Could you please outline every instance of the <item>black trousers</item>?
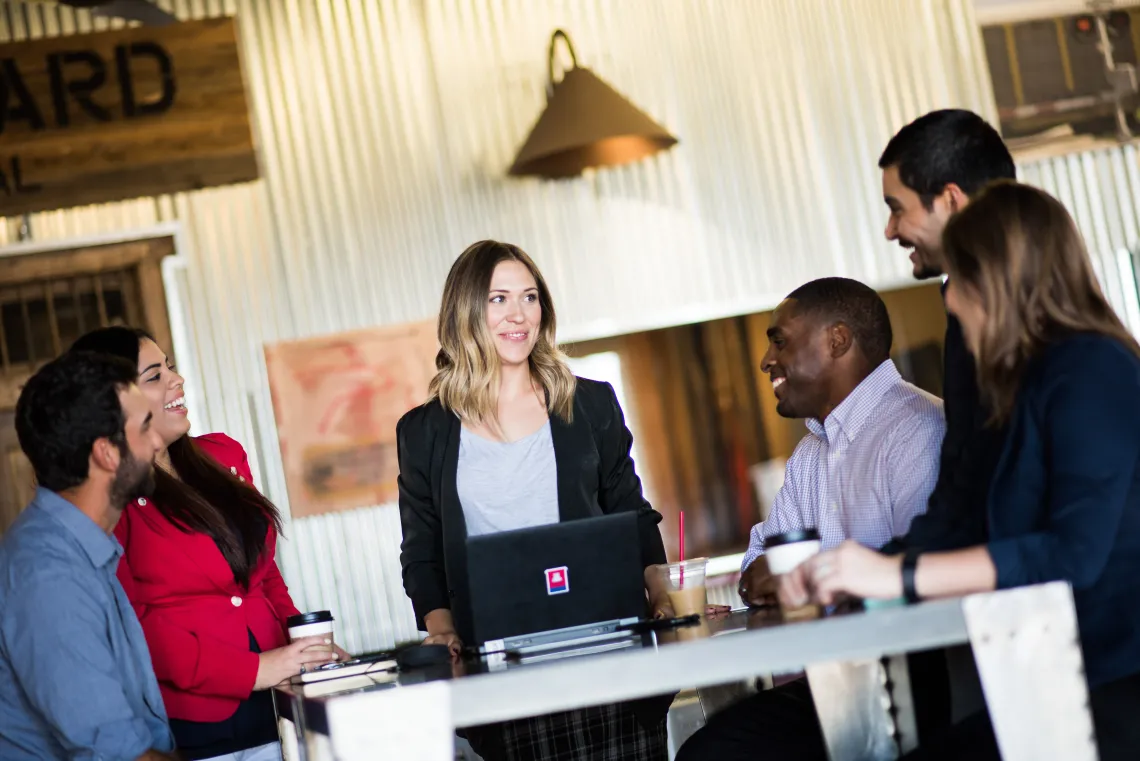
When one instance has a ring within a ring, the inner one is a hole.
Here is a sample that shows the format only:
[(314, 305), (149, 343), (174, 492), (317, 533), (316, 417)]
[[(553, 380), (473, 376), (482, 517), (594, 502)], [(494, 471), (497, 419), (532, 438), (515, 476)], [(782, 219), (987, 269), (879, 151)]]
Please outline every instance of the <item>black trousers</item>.
[[(1140, 673), (1090, 689), (1090, 704), (1097, 741), (1100, 761), (1136, 761), (1140, 756)], [(973, 715), (937, 734), (928, 742), (923, 742), (919, 748), (904, 757), (904, 761), (1002, 761), (988, 713), (983, 711)]]
[[(702, 761), (706, 759), (764, 761), (828, 761), (824, 741), (807, 682), (802, 679), (745, 699), (717, 714), (680, 749), (675, 761)], [(903, 757), (903, 761), (1002, 761), (988, 715), (984, 710), (950, 726), (949, 692), (942, 658), (942, 678), (939, 674), (939, 651), (912, 655), (908, 658), (921, 747)], [(1090, 703), (1101, 761), (1136, 761), (1140, 756), (1140, 673), (1100, 686), (1090, 691)]]
[[(721, 711), (683, 745), (675, 758), (679, 761), (828, 761), (826, 747), (807, 680), (800, 679), (749, 697)], [(951, 710), (948, 674), (944, 652), (940, 650), (913, 654), (907, 658), (920, 738), (931, 736), (949, 726)]]

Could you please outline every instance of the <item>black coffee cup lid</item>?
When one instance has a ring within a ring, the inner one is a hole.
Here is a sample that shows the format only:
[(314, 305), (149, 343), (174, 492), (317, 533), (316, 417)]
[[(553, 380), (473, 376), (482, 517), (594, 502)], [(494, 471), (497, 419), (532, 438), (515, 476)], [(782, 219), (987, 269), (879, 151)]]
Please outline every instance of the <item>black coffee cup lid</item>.
[(782, 533), (769, 537), (765, 538), (764, 543), (765, 548), (769, 548), (784, 545), (808, 541), (818, 541), (820, 538), (817, 530), (813, 529), (806, 529)]
[(331, 622), (335, 620), (330, 611), (326, 610), (297, 614), (286, 619), (287, 628), (292, 628), (300, 626), (318, 623)]

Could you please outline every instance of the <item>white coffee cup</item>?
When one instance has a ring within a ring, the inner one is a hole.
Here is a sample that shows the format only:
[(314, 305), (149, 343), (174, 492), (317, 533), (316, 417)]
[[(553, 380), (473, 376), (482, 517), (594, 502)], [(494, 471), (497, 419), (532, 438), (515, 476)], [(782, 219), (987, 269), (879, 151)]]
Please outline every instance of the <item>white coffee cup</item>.
[(793, 570), (809, 558), (819, 553), (821, 546), (820, 539), (817, 531), (813, 529), (806, 529), (782, 533), (765, 539), (764, 552), (770, 573), (775, 576), (783, 575)]
[[(334, 632), (334, 618), (330, 611), (323, 610), (304, 613), (288, 617), (286, 622), (291, 642), (306, 637), (323, 636), (332, 643)], [(333, 649), (330, 643), (328, 650)]]

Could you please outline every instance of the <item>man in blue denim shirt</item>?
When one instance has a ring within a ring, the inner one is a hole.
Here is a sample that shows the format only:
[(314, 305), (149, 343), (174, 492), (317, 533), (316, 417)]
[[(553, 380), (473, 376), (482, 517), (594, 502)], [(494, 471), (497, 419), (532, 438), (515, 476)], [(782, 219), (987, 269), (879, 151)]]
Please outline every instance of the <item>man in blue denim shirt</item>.
[(163, 761), (173, 758), (174, 744), (142, 629), (115, 574), (122, 548), (111, 534), (127, 503), (150, 493), (154, 486), (154, 457), (162, 442), (151, 428), (152, 412), (135, 382), (137, 369), (121, 359), (71, 352), (45, 366), (25, 385), (16, 409), (16, 427), (21, 446), (33, 466), (39, 486), (34, 499), (0, 542), (0, 757), (6, 761), (21, 759), (73, 759), (119, 761)]

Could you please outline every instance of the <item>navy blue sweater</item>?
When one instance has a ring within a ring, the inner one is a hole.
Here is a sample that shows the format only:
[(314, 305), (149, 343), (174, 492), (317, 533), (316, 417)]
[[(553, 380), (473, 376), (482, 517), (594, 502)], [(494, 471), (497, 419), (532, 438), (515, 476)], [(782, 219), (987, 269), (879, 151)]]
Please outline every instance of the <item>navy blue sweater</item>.
[(1067, 580), (1073, 585), (1087, 675), (1091, 687), (1140, 671), (1140, 394), (1140, 359), (1118, 341), (1103, 336), (1082, 334), (1060, 339), (1027, 366), (988, 497), (989, 552), (996, 567), (999, 589), (1058, 580)]

